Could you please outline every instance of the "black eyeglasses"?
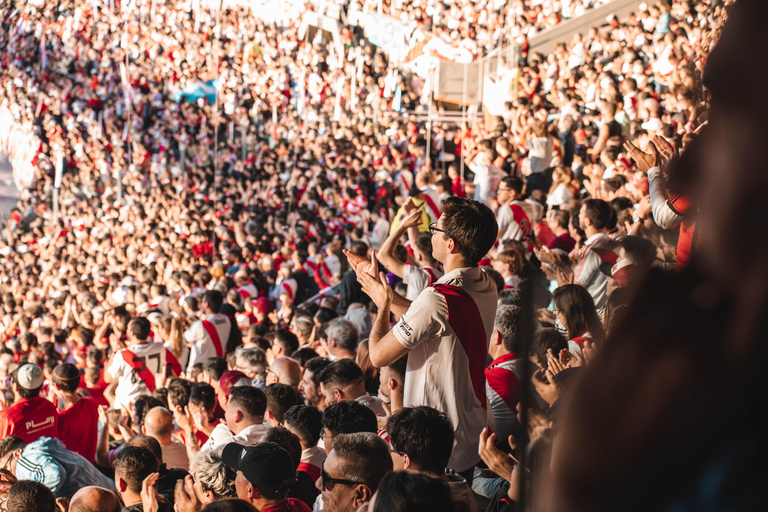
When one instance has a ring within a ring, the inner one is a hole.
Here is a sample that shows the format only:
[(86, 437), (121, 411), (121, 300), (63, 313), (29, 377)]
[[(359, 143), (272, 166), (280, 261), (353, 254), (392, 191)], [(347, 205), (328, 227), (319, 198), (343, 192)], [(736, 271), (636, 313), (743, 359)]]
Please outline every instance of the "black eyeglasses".
[(327, 483), (335, 484), (339, 484), (343, 485), (350, 486), (362, 485), (364, 483), (355, 481), (343, 479), (338, 479), (330, 477), (324, 470), (324, 460), (321, 464), (321, 479), (322, 487), (325, 492), (331, 490), (327, 488)]
[(437, 228), (437, 222), (430, 224), (429, 229), (430, 233), (433, 235), (437, 232), (447, 233), (445, 232), (447, 231)]
[(406, 454), (405, 452), (392, 449), (391, 447), (389, 450), (389, 452), (390, 454), (395, 453), (401, 456), (405, 456)]

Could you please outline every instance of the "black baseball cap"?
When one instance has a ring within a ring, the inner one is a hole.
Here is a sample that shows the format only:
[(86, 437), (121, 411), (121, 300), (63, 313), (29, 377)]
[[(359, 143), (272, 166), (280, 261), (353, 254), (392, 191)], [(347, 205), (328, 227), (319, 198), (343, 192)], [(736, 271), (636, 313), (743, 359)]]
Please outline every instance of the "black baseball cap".
[(287, 491), (295, 480), (295, 467), (289, 453), (275, 443), (263, 442), (253, 446), (245, 446), (238, 443), (230, 443), (225, 446), (222, 452), (222, 461), (233, 470), (242, 472), (246, 479), (263, 493), (269, 494), (279, 491)]

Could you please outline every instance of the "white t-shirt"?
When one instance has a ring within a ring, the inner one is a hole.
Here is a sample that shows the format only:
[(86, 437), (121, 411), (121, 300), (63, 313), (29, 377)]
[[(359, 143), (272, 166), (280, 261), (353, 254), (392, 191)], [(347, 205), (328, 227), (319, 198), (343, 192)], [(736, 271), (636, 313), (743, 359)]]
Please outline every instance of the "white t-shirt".
[[(202, 321), (198, 320), (191, 325), (184, 333), (184, 339), (190, 347), (189, 361), (187, 368), (187, 372), (191, 371), (192, 366), (198, 362), (203, 362), (212, 357), (217, 357), (217, 352), (214, 344), (203, 325)], [(213, 314), (205, 318), (214, 325), (219, 336), (219, 340), (223, 351), (226, 351), (227, 344), (229, 339), (231, 324), (230, 320), (226, 315), (218, 314)]]
[[(403, 281), (407, 286), (407, 290), (406, 299), (410, 301), (415, 300), (422, 291), (433, 282), (442, 277), (443, 274), (440, 270), (429, 267), (429, 272), (424, 268), (413, 265), (405, 264), (403, 274)], [(435, 278), (434, 281), (429, 273), (430, 271)]]
[(261, 441), (268, 431), (266, 425), (262, 423), (249, 426), (236, 435), (223, 423), (219, 423), (214, 429), (208, 440), (201, 449), (201, 451), (210, 450), (219, 450), (231, 442), (235, 442), (246, 446)]
[(118, 381), (113, 408), (127, 407), (141, 395), (150, 393), (148, 387), (126, 359), (131, 357), (128, 351), (134, 354), (138, 360), (142, 360), (148, 369), (156, 378), (164, 374), (168, 351), (162, 343), (154, 342), (150, 343), (136, 344), (117, 353), (107, 371), (113, 379)]
[[(483, 383), (473, 382), (469, 371), (470, 359), (449, 322), (446, 298), (433, 287), (427, 287), (415, 300), (393, 329), (394, 335), (409, 352), (404, 387), (404, 407), (429, 406), (446, 413), (455, 428), (455, 445), (448, 467), (460, 472), (474, 466), (480, 459), (478, 455), (478, 441), (480, 433), (486, 425), (487, 413), (475, 391), (476, 384), (482, 384), (482, 392), (484, 401), (484, 373), (474, 376)], [(481, 316), (486, 340), (485, 357), (482, 362), (484, 368), (487, 357), (487, 344), (493, 329), (498, 296), (495, 282), (479, 267), (454, 269), (438, 280), (437, 284), (446, 284), (463, 288), (474, 301)]]

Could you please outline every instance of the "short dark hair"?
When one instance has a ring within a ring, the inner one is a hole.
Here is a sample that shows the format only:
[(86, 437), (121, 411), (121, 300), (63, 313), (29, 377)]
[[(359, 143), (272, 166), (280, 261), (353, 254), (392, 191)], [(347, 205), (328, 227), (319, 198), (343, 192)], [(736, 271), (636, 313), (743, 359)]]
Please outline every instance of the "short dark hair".
[(399, 379), (401, 383), (404, 382), (406, 372), (407, 368), (407, 362), (408, 358), (407, 354), (406, 354), (394, 362), (388, 365), (389, 370), (396, 375)]
[(429, 232), (420, 232), (417, 236), (414, 242), (415, 248), (427, 258), (433, 259), (432, 253), (433, 249), (431, 240), (432, 238)]
[(584, 215), (586, 219), (589, 219), (595, 229), (602, 230), (609, 226), (611, 218), (614, 213), (609, 203), (600, 199), (589, 199), (584, 202)]
[(290, 426), (298, 432), (300, 438), (306, 444), (312, 446), (316, 445), (319, 441), (321, 432), (323, 427), (322, 414), (317, 408), (303, 405), (294, 405), (287, 410), (283, 417), (283, 423)]
[(522, 194), (524, 183), (522, 179), (516, 176), (507, 176), (503, 178), (502, 177), (501, 181), (505, 186), (515, 191), (517, 195)]
[(319, 357), (316, 351), (307, 345), (306, 345), (291, 353), (290, 358), (298, 362), (301, 367), (305, 369), (307, 361)]
[(360, 432), (378, 432), (378, 425), (376, 417), (373, 411), (361, 403), (353, 401), (342, 401), (327, 407), (323, 410), (322, 421), (323, 427), (334, 435), (355, 433)]
[(162, 448), (158, 440), (148, 435), (142, 434), (137, 434), (125, 443), (125, 447), (133, 446), (136, 447), (140, 447), (148, 449), (158, 460), (162, 465), (163, 459)]
[(7, 512), (56, 512), (56, 504), (55, 497), (51, 490), (44, 484), (30, 480), (21, 480), (11, 486), (9, 491), (6, 506)]
[(275, 333), (275, 337), (273, 343), (279, 343), (284, 349), (285, 355), (294, 353), (299, 347), (299, 342), (298, 338), (295, 334), (290, 331), (286, 329), (278, 329)]
[(387, 443), (374, 433), (366, 432), (338, 435), (333, 438), (333, 449), (342, 462), (339, 466), (339, 473), (342, 478), (360, 482), (368, 486), (371, 492), (375, 492), (384, 476), (394, 468)]
[(145, 417), (150, 410), (156, 407), (164, 407), (167, 405), (158, 399), (150, 395), (141, 395), (134, 401), (134, 409), (136, 417), (138, 417), (138, 428), (144, 424)]
[(380, 482), (378, 495), (376, 503), (377, 510), (384, 510), (394, 512), (417, 510), (424, 512), (449, 512), (453, 510), (459, 510), (451, 500), (451, 493), (449, 485), (440, 479), (422, 474), (401, 471), (388, 473)]
[(206, 360), (203, 364), (203, 372), (205, 373), (215, 381), (219, 381), (222, 375), (227, 371), (228, 371), (228, 367), (226, 359), (217, 357), (211, 357)]
[(156, 456), (147, 448), (136, 446), (127, 446), (117, 456), (114, 463), (115, 474), (121, 476), (126, 483), (130, 491), (136, 494), (141, 492), (142, 483), (149, 475), (158, 471), (160, 464)]
[(361, 369), (352, 359), (343, 359), (331, 363), (324, 369), (318, 378), (319, 382), (326, 385), (332, 383), (344, 386), (350, 385), (363, 379), (363, 374)]
[(443, 413), (433, 408), (425, 406), (404, 408), (391, 415), (387, 422), (387, 429), (392, 447), (395, 451), (401, 451), (407, 454), (420, 470), (433, 474), (442, 475), (448, 463), (453, 449), (454, 437), (454, 429), (448, 417)]
[(262, 440), (262, 442), (271, 442), (276, 444), (288, 452), (294, 464), (294, 468), (297, 469), (301, 461), (302, 448), (299, 438), (293, 433), (285, 427), (278, 426), (269, 429), (267, 433)]
[(206, 302), (213, 313), (220, 313), (224, 300), (223, 294), (217, 290), (207, 290), (204, 295), (204, 301)]
[(136, 317), (131, 320), (128, 325), (128, 330), (136, 339), (141, 340), (146, 340), (151, 332), (151, 324), (147, 318), (143, 317)]
[(264, 392), (255, 387), (249, 386), (237, 386), (230, 388), (230, 395), (228, 407), (234, 406), (240, 408), (243, 413), (251, 418), (263, 417), (267, 406), (267, 399)]
[(179, 406), (183, 408), (189, 404), (192, 384), (187, 380), (179, 378), (173, 378), (167, 383), (168, 395), (168, 401), (170, 405), (174, 407)]
[(286, 384), (275, 383), (270, 385), (265, 388), (264, 392), (267, 402), (267, 408), (275, 418), (278, 423), (283, 423), (285, 412), (291, 407), (297, 404), (297, 394), (293, 387)]
[(216, 401), (216, 395), (215, 390), (211, 385), (204, 383), (196, 383), (191, 386), (190, 393), (189, 402), (201, 407), (211, 413), (215, 407)]
[(523, 312), (522, 308), (511, 305), (497, 308), (494, 326), (494, 331), (498, 330), (502, 338), (503, 345), (506, 350), (512, 353), (520, 353), (521, 349), (521, 344), (519, 338), (520, 325)]
[(552, 349), (554, 355), (558, 357), (561, 350), (568, 348), (568, 343), (565, 337), (553, 328), (546, 328), (535, 331), (531, 348), (532, 355), (536, 355), (540, 364), (545, 365), (547, 361), (547, 350)]
[(311, 359), (306, 362), (305, 367), (305, 371), (312, 372), (312, 379), (315, 386), (319, 386), (319, 376), (331, 363), (330, 359), (321, 357), (317, 357)]
[(19, 450), (23, 450), (27, 445), (27, 443), (17, 436), (13, 435), (10, 435), (0, 440), (0, 459), (6, 457), (10, 453)]
[(448, 197), (442, 201), (443, 219), (442, 229), (446, 232), (442, 234), (445, 238), (453, 239), (466, 264), (474, 266), (486, 255), (495, 242), (498, 234), (498, 225), (494, 214), (489, 207), (478, 201), (453, 197)]

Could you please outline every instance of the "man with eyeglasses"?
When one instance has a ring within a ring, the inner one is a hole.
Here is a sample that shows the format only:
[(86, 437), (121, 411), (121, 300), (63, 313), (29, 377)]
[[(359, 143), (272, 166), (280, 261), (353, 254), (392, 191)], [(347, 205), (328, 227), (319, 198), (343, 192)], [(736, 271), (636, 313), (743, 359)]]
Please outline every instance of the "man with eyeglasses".
[[(445, 275), (423, 291), (412, 303), (394, 294), (383, 273), (378, 273), (378, 264), (374, 256), (371, 261), (347, 256), (364, 288), (378, 307), (378, 314), (369, 338), (370, 359), (375, 367), (387, 366), (408, 354), (408, 359), (404, 387), (404, 407), (429, 406), (446, 413), (454, 426), (456, 443), (449, 465), (471, 482), (473, 466), (480, 460), (477, 452), (479, 436), (487, 421), (484, 369), (487, 361), (489, 340), (493, 330), (498, 295), (495, 281), (477, 265), (494, 244), (499, 228), (491, 209), (480, 202), (452, 197), (443, 200), (443, 211), (437, 223), (430, 226), (434, 258), (444, 265)], [(399, 320), (390, 331), (390, 312)]]
[(393, 463), (386, 443), (374, 433), (339, 434), (333, 438), (333, 448), (321, 467), (321, 475), (315, 484), (321, 492), (325, 512), (354, 512), (371, 500), (385, 474), (393, 469)]

